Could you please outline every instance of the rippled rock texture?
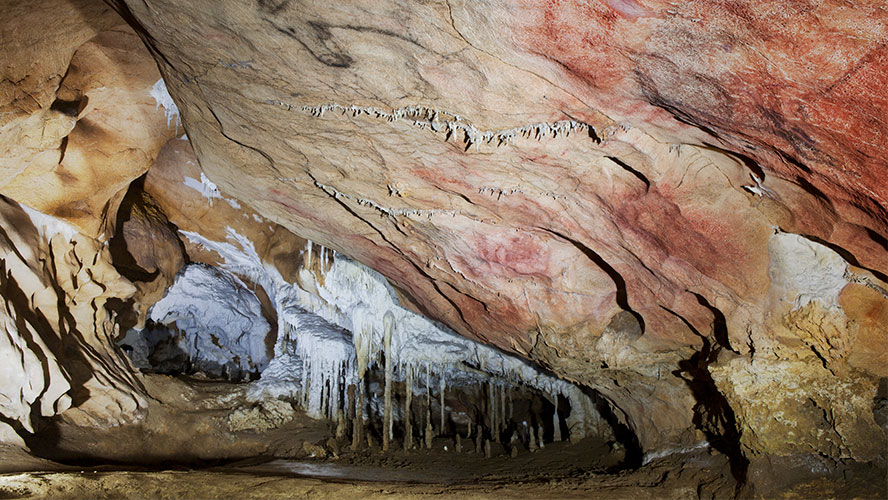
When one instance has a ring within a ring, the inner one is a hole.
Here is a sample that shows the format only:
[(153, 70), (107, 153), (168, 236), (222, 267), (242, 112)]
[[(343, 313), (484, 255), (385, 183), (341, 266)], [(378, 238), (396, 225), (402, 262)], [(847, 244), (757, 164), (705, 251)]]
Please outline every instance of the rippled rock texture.
[[(730, 456), (740, 478), (753, 458), (810, 454), (884, 463), (888, 317), (888, 200), (886, 12), (881, 2), (675, 2), (616, 0), (598, 2), (394, 1), (353, 2), (117, 0), (110, 2), (130, 27), (96, 2), (72, 2), (77, 13), (43, 31), (3, 27), (20, 49), (2, 66), (0, 194), (67, 221), (91, 238), (122, 234), (131, 257), (148, 276), (128, 275), (139, 290), (116, 294), (134, 302), (139, 322), (185, 260), (215, 263), (212, 253), (170, 236), (173, 226), (222, 242), (229, 224), (254, 241), (261, 257), (287, 277), (297, 275), (303, 237), (352, 257), (384, 274), (412, 308), (467, 336), (519, 354), (599, 393), (612, 407), (614, 423), (630, 432), (647, 458), (707, 442)], [(170, 110), (151, 97), (161, 73), (188, 135)], [(32, 11), (8, 19), (52, 19), (51, 0)], [(136, 217), (114, 220), (129, 188)], [(149, 233), (166, 242), (150, 252), (136, 251)], [(138, 46), (139, 36), (161, 72)]]
[[(357, 258), (385, 274), (415, 300), (416, 307), (466, 335), (527, 355), (566, 377), (594, 387), (615, 402), (645, 449), (690, 445), (704, 437), (733, 441), (742, 434), (746, 453), (790, 453), (820, 450), (833, 456), (875, 457), (873, 438), (882, 434), (870, 416), (854, 422), (854, 432), (833, 424), (834, 439), (813, 431), (837, 406), (869, 415), (886, 348), (879, 318), (885, 309), (886, 160), (883, 148), (884, 12), (876, 2), (847, 7), (801, 2), (785, 8), (762, 2), (699, 2), (689, 6), (631, 1), (575, 2), (377, 2), (324, 5), (286, 1), (234, 3), (117, 2), (118, 9), (137, 20), (140, 33), (157, 58), (206, 175), (223, 189), (296, 233)], [(745, 374), (776, 373), (773, 384), (789, 384), (783, 362), (826, 385), (802, 384), (822, 396), (817, 411), (792, 411), (799, 436), (770, 427), (775, 391), (757, 391)], [(799, 285), (781, 269), (808, 258), (808, 284)], [(832, 391), (839, 385), (860, 396), (855, 404)], [(820, 267), (821, 255), (829, 255), (835, 272)], [(764, 413), (765, 427), (747, 415)]]

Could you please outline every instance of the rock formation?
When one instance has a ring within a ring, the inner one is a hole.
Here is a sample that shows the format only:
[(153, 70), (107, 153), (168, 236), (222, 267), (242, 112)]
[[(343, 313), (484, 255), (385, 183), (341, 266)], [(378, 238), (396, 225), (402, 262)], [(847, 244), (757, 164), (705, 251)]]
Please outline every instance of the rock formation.
[[(137, 373), (113, 346), (122, 329), (143, 327), (150, 311), (191, 261), (222, 267), (252, 288), (277, 341), (276, 357), (293, 324), (284, 317), (286, 294), (331, 325), (359, 325), (353, 317), (336, 317), (326, 248), (381, 273), (401, 306), (473, 341), (516, 355), (585, 392), (572, 400), (574, 412), (606, 416), (637, 465), (672, 452), (708, 445), (727, 456), (738, 482), (766, 477), (773, 464), (850, 460), (885, 465), (888, 384), (888, 124), (888, 60), (884, 40), (888, 17), (878, 1), (841, 5), (815, 2), (606, 0), (600, 2), (398, 1), (361, 2), (110, 0), (116, 13), (97, 1), (71, 1), (67, 18), (53, 12), (58, 0), (42, 0), (29, 13), (16, 6), (1, 28), (16, 45), (5, 51), (0, 96), (0, 192), (3, 198), (5, 335), (0, 354), (17, 360), (0, 394), (2, 420), (28, 432), (35, 417), (61, 413), (110, 421), (134, 417), (147, 401)], [(90, 383), (114, 389), (101, 396), (77, 397)], [(353, 326), (355, 360), (362, 381), (359, 329)], [(324, 397), (361, 398), (334, 391), (334, 376)]]

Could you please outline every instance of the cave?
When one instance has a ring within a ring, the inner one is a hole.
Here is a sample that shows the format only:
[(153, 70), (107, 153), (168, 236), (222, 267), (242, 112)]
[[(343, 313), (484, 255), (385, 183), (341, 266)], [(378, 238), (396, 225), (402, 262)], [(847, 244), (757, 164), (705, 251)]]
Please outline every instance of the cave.
[(888, 49), (884, 39), (888, 16), (880, 2), (816, 2), (608, 0), (550, 2), (500, 1), (89, 0), (0, 0), (0, 354), (0, 498), (752, 498), (888, 498)]

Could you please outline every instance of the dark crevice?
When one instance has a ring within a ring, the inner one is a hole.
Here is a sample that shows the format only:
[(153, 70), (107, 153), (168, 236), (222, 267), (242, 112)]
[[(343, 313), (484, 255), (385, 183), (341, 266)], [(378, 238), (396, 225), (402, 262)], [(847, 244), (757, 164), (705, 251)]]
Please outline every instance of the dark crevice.
[(685, 318), (673, 310), (660, 306), (665, 310), (678, 318), (696, 335), (701, 339), (702, 347), (689, 358), (678, 362), (679, 368), (671, 373), (682, 379), (691, 391), (696, 403), (693, 408), (694, 415), (692, 420), (695, 426), (704, 433), (711, 447), (727, 456), (733, 477), (737, 482), (737, 492), (746, 484), (749, 461), (743, 453), (740, 442), (741, 432), (738, 428), (735, 415), (726, 398), (719, 390), (707, 367), (717, 361), (722, 346), (713, 343), (708, 335), (704, 336)]
[(616, 157), (610, 156), (605, 157), (610, 160), (625, 170), (645, 184), (645, 190), (647, 191), (650, 189), (651, 183), (648, 178), (639, 171), (628, 165), (628, 164)]
[(801, 187), (806, 192), (811, 195), (820, 202), (828, 206), (830, 208), (834, 208), (828, 196), (816, 187), (809, 181), (803, 177), (797, 176), (795, 180), (797, 185)]
[(69, 140), (69, 135), (62, 138), (59, 148), (60, 154), (58, 163), (61, 165), (65, 158), (67, 148)]
[(699, 304), (708, 309), (713, 315), (712, 332), (715, 339), (719, 346), (739, 354), (740, 353), (731, 347), (728, 332), (726, 318), (724, 314), (717, 308), (709, 303), (707, 299), (702, 295), (691, 291), (687, 291), (695, 296)]
[(888, 240), (884, 236), (869, 228), (864, 227), (863, 229), (867, 234), (871, 240), (883, 248), (888, 253)]
[(149, 272), (141, 268), (128, 249), (123, 226), (134, 216), (134, 211), (139, 209), (135, 206), (141, 199), (141, 194), (144, 190), (145, 174), (131, 183), (121, 203), (117, 214), (114, 235), (109, 241), (109, 247), (112, 263), (116, 270), (129, 280), (140, 282), (152, 282), (160, 273), (159, 269)]
[(597, 266), (605, 272), (613, 281), (616, 287), (616, 303), (623, 309), (634, 316), (640, 325), (642, 334), (645, 332), (645, 324), (643, 316), (630, 307), (628, 300), (627, 286), (623, 277), (608, 263), (596, 252), (580, 242), (551, 229), (545, 228), (539, 228), (542, 230), (572, 244), (576, 248)]
[(58, 98), (54, 100), (50, 107), (50, 110), (58, 112), (70, 117), (77, 117), (82, 109), (85, 108), (88, 98), (84, 95), (82, 98), (73, 100), (66, 100)]
[(784, 161), (798, 168), (807, 174), (811, 174), (812, 170), (808, 167), (790, 155), (783, 151), (778, 149), (774, 149)]
[(641, 467), (643, 462), (643, 452), (637, 436), (633, 430), (617, 416), (617, 410), (624, 414), (613, 402), (596, 390), (584, 386), (580, 386), (584, 393), (591, 398), (595, 405), (598, 412), (610, 426), (614, 434), (614, 439), (624, 447), (625, 453), (623, 461), (612, 470), (610, 472), (627, 469), (635, 469)]

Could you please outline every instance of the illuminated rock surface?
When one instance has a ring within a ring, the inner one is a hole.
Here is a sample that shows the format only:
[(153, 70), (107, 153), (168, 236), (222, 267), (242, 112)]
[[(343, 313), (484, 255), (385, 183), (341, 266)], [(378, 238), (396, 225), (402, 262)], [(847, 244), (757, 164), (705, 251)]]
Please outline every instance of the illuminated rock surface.
[[(408, 411), (417, 445), (425, 432), (456, 432), (479, 453), (484, 442), (470, 431), (478, 423), (506, 455), (513, 429), (522, 447), (533, 448), (521, 421), (505, 417), (510, 389), (539, 414), (548, 454), (557, 428), (610, 441), (632, 467), (712, 448), (740, 483), (779, 485), (776, 476), (829, 475), (842, 463), (885, 468), (888, 415), (888, 132), (886, 14), (881, 3), (670, 2), (633, 0), (590, 2), (353, 2), (116, 0), (111, 2), (44, 0), (28, 7), (5, 1), (0, 89), (0, 190), (3, 200), (5, 334), (0, 437), (17, 442), (47, 417), (82, 427), (147, 419), (138, 426), (160, 425), (150, 410), (159, 375), (140, 374), (113, 345), (130, 329), (175, 316), (163, 301), (204, 303), (213, 287), (195, 286), (188, 301), (176, 300), (175, 278), (195, 268), (225, 276), (248, 296), (237, 309), (269, 328), (248, 348), (236, 341), (205, 345), (218, 361), (260, 378), (213, 409), (234, 408), (211, 433), (282, 432), (301, 421), (280, 403), (328, 418), (360, 448), (383, 442), (383, 413), (392, 411), (398, 440)], [(194, 306), (192, 330), (231, 324), (233, 336), (247, 331), (209, 307)], [(386, 312), (394, 318), (391, 350), (383, 349)], [(222, 438), (206, 446), (235, 456)], [(289, 451), (319, 454), (308, 440)], [(158, 407), (177, 408), (170, 398), (156, 397)], [(444, 430), (435, 411), (450, 415)]]

